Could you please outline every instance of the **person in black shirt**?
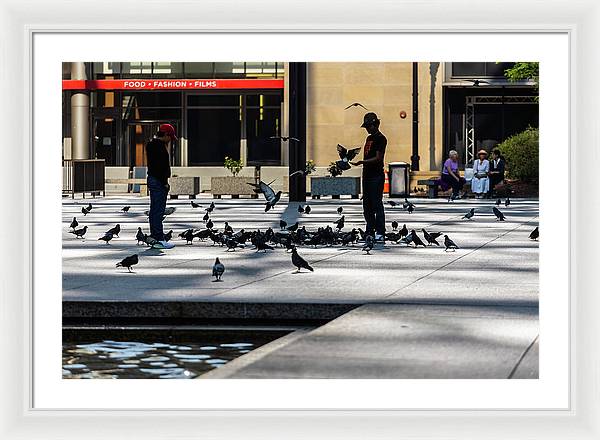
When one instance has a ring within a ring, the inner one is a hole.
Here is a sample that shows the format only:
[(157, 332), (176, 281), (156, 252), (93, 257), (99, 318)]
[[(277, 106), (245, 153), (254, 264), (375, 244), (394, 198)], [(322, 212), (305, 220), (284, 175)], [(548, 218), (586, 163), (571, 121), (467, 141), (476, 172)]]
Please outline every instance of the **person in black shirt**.
[(384, 173), (384, 157), (387, 144), (387, 138), (379, 131), (380, 121), (375, 113), (371, 112), (365, 114), (362, 126), (369, 133), (365, 143), (363, 160), (352, 163), (354, 165), (363, 165), (362, 177), (363, 197), (363, 212), (366, 223), (366, 234), (374, 236), (376, 241), (383, 241), (385, 234), (385, 213), (383, 205)]
[(150, 207), (149, 218), (151, 237), (157, 241), (152, 246), (161, 249), (170, 249), (175, 245), (164, 240), (163, 225), (163, 219), (169, 187), (168, 180), (170, 176), (170, 170), (169, 149), (173, 141), (177, 139), (173, 125), (168, 124), (162, 124), (154, 138), (146, 145), (147, 171), (147, 184), (150, 196)]
[(490, 163), (490, 170), (489, 174), (490, 178), (490, 185), (489, 196), (493, 195), (495, 187), (496, 186), (504, 181), (505, 175), (505, 161), (502, 155), (500, 150), (496, 148), (492, 153), (492, 160)]

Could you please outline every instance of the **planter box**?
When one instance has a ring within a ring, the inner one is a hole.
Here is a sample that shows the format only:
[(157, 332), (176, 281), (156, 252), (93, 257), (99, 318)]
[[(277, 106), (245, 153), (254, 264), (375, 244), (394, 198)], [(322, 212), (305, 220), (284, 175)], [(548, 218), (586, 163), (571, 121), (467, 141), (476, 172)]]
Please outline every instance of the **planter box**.
[(169, 193), (171, 198), (177, 198), (181, 195), (186, 195), (191, 198), (195, 198), (197, 194), (201, 193), (200, 186), (200, 177), (169, 177), (170, 192)]
[(249, 195), (256, 199), (258, 196), (253, 190), (254, 188), (247, 183), (255, 184), (255, 179), (252, 177), (228, 176), (226, 177), (211, 177), (211, 192), (215, 198), (219, 198), (224, 195), (230, 195), (234, 198), (237, 198), (241, 195)]
[(311, 194), (313, 198), (319, 198), (322, 196), (331, 196), (334, 198), (340, 198), (341, 195), (349, 195), (353, 198), (358, 198), (361, 184), (360, 177), (346, 177), (342, 176), (338, 177), (328, 177), (311, 177)]

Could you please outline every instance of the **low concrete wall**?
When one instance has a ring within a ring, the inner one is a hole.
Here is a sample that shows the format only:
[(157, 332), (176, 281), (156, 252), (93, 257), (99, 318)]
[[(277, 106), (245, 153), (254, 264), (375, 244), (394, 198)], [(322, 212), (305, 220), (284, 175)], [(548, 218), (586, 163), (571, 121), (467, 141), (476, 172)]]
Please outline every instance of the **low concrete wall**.
[[(206, 192), (211, 192), (211, 177), (224, 177), (231, 176), (230, 171), (221, 166), (213, 166), (199, 167), (193, 166), (195, 167), (171, 167), (171, 176), (175, 175), (181, 177), (201, 177), (201, 191)], [(244, 177), (254, 177), (254, 167), (244, 167), (237, 176)]]
[[(125, 179), (129, 178), (129, 167), (105, 167), (105, 179)], [(105, 190), (107, 194), (113, 193), (127, 193), (128, 189), (128, 184), (105, 184)]]

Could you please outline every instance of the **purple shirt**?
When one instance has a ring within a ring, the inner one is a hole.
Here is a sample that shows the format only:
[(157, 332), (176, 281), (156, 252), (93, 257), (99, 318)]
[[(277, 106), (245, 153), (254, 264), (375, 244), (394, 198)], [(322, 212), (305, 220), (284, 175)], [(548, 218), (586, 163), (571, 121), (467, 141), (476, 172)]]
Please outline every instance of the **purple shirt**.
[(442, 173), (448, 175), (448, 169), (447, 169), (449, 166), (453, 173), (457, 173), (458, 171), (458, 161), (456, 162), (452, 161), (449, 157), (445, 162), (443, 168)]

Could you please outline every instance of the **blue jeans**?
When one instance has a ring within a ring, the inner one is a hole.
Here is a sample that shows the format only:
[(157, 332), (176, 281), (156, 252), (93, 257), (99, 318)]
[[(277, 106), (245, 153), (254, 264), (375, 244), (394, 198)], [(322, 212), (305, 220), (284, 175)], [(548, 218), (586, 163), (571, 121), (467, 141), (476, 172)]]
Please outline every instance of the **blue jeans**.
[(366, 230), (367, 234), (372, 234), (375, 232), (381, 235), (385, 235), (385, 213), (383, 203), (384, 175), (379, 177), (365, 178), (362, 179), (363, 193), (363, 211), (366, 222)]
[(162, 223), (165, 210), (168, 191), (167, 186), (154, 177), (149, 175), (147, 177), (147, 184), (150, 197), (150, 209), (149, 218), (151, 237), (157, 240), (162, 241), (164, 238), (163, 229), (163, 225)]

